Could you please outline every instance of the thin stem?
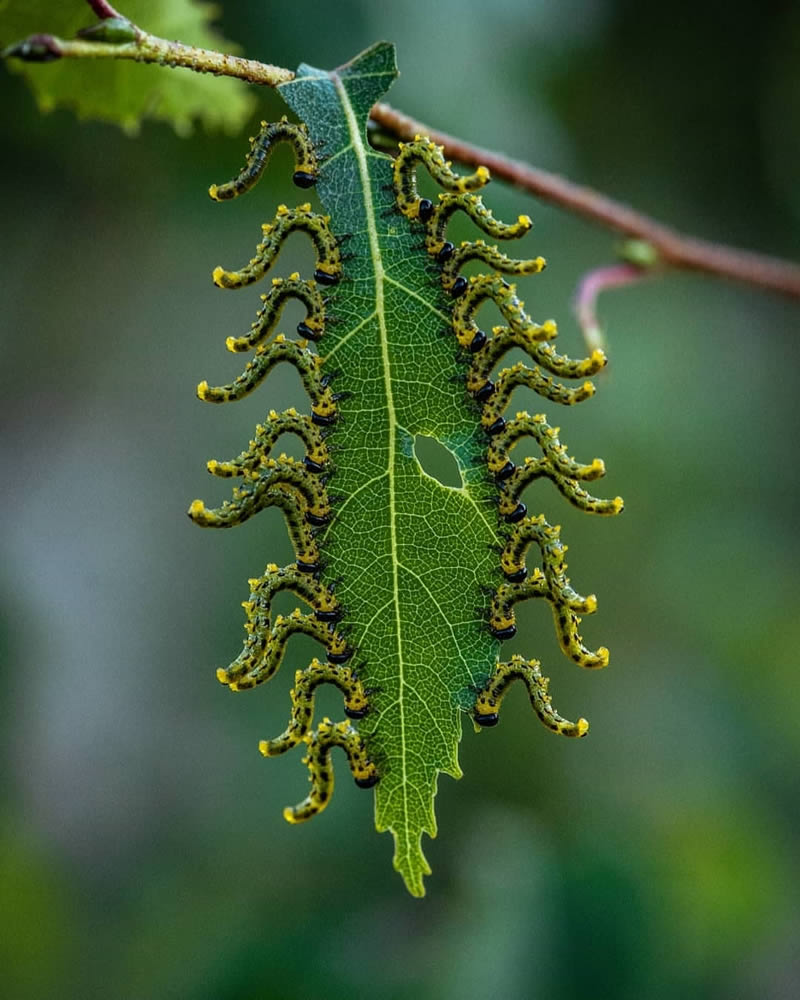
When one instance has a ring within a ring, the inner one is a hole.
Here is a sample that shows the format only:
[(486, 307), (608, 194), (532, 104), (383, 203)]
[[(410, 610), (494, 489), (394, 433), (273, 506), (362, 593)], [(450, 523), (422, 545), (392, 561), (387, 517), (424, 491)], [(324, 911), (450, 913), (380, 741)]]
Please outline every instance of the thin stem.
[[(126, 59), (172, 67), (183, 67), (195, 72), (234, 77), (254, 84), (276, 86), (294, 79), (295, 74), (290, 70), (256, 61), (233, 56), (164, 39), (148, 33), (118, 15), (105, 14), (101, 22), (83, 33), (83, 37), (73, 40), (64, 40), (52, 35), (42, 34), (34, 35), (2, 52), (3, 58), (16, 57), (28, 61), (53, 61), (61, 58)], [(100, 3), (104, 9), (113, 10), (109, 5)], [(96, 1), (91, 5), (95, 10)]]
[(446, 155), (466, 165), (488, 167), (492, 174), (559, 206), (619, 233), (645, 241), (657, 250), (662, 264), (676, 268), (695, 270), (733, 279), (800, 299), (800, 267), (790, 262), (684, 235), (587, 187), (580, 186), (559, 176), (511, 159), (432, 129), (380, 102), (373, 107), (370, 117), (385, 129), (401, 139), (411, 139), (417, 134), (424, 134), (443, 147)]
[(598, 295), (605, 290), (638, 282), (658, 272), (657, 268), (646, 269), (626, 262), (591, 270), (581, 279), (576, 290), (573, 303), (576, 318), (589, 351), (605, 347), (603, 331), (598, 319), (596, 309)]
[(121, 20), (123, 16), (112, 6), (104, 0), (87, 0), (88, 4), (96, 15), (101, 19), (117, 18)]

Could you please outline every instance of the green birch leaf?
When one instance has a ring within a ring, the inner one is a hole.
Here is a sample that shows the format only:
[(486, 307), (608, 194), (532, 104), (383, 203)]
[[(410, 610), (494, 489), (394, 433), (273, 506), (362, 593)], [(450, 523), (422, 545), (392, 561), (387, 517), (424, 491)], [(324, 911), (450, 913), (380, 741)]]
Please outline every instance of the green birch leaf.
[[(339, 234), (352, 234), (345, 245), (355, 267), (336, 293), (336, 339), (324, 353), (326, 361), (342, 371), (335, 388), (354, 395), (331, 439), (332, 448), (340, 440), (331, 488), (348, 499), (339, 508), (325, 544), (330, 579), (342, 578), (337, 593), (362, 649), (369, 650), (368, 684), (376, 689), (374, 708), (362, 729), (371, 735), (371, 753), (381, 761), (382, 778), (376, 788), (376, 826), (395, 835), (395, 866), (414, 894), (422, 894), (422, 876), (430, 870), (420, 848), (421, 833), (437, 834), (433, 807), (438, 771), (460, 777), (457, 755), (462, 710), (471, 704), (500, 645), (487, 631), (480, 609), (486, 602), (479, 589), (496, 575), (496, 558), (489, 548), (495, 538), (496, 500), (485, 480), (485, 464), (473, 460), (483, 449), (479, 426), (463, 392), (454, 391), (453, 379), (464, 380), (451, 337), (448, 304), (416, 235), (394, 209), (390, 161), (366, 145), (366, 121), (371, 107), (395, 79), (394, 47), (381, 44), (347, 67), (334, 79), (301, 65), (297, 79), (280, 91), (329, 157), (316, 188)], [(434, 437), (457, 455), (465, 482), (461, 489), (446, 488), (423, 472), (413, 453), (417, 434)]]
[[(412, 894), (424, 895), (423, 876), (429, 873), (421, 835), (436, 836), (434, 801), (440, 772), (459, 778), (458, 746), (464, 712), (481, 725), (494, 725), (505, 689), (514, 678), (524, 681), (541, 721), (557, 732), (581, 737), (588, 724), (567, 722), (554, 712), (536, 661), (497, 662), (502, 640), (514, 633), (514, 603), (533, 596), (550, 602), (564, 651), (583, 666), (605, 666), (607, 650), (586, 651), (577, 632), (578, 614), (594, 611), (594, 597), (583, 598), (570, 588), (557, 528), (526, 514), (518, 495), (534, 478), (547, 477), (575, 505), (599, 513), (617, 513), (621, 503), (592, 499), (577, 483), (602, 474), (602, 462), (581, 466), (571, 459), (541, 415), (505, 422), (500, 415), (517, 385), (528, 385), (559, 404), (577, 402), (592, 394), (590, 382), (567, 390), (552, 375), (583, 378), (606, 363), (601, 351), (584, 361), (569, 361), (553, 351), (554, 323), (535, 324), (499, 273), (532, 273), (542, 268), (543, 260), (514, 262), (480, 240), (454, 249), (443, 237), (451, 211), (464, 210), (488, 234), (509, 239), (530, 227), (526, 216), (507, 227), (495, 221), (472, 191), (486, 183), (486, 171), (459, 179), (427, 140), (410, 143), (394, 161), (367, 145), (368, 112), (396, 77), (393, 46), (381, 42), (331, 74), (305, 65), (279, 92), (305, 125), (265, 125), (238, 179), (210, 190), (219, 201), (245, 192), (262, 173), (272, 142), (287, 138), (295, 147), (299, 185), (314, 183), (327, 216), (281, 206), (250, 263), (237, 272), (215, 270), (215, 283), (233, 289), (265, 276), (288, 233), (298, 228), (310, 234), (318, 252), (316, 282), (326, 288), (326, 302), (313, 283), (276, 278), (250, 334), (228, 340), (229, 349), (257, 351), (243, 375), (228, 387), (198, 387), (200, 398), (217, 403), (239, 398), (255, 387), (278, 360), (296, 364), (312, 399), (311, 416), (272, 413), (237, 460), (210, 463), (210, 472), (243, 478), (232, 499), (214, 511), (195, 500), (188, 513), (202, 526), (230, 527), (270, 504), (284, 508), (298, 562), (252, 579), (244, 650), (218, 677), (236, 691), (251, 688), (276, 673), (289, 635), (304, 631), (327, 647), (328, 665), (316, 662), (296, 676), (291, 721), (284, 735), (260, 745), (268, 757), (305, 741), (313, 788), (307, 800), (284, 814), (293, 823), (324, 809), (332, 792), (331, 748), (345, 748), (357, 784), (375, 788), (376, 826), (395, 836), (394, 864)], [(439, 441), (457, 461), (461, 484), (447, 487), (424, 471), (415, 452), (418, 435)], [(358, 725), (313, 722), (313, 689), (321, 682), (335, 683), (345, 695), (345, 711)], [(301, 298), (309, 312), (298, 332), (319, 341), (317, 350), (271, 335), (286, 297)], [(426, 159), (438, 181), (451, 189), (436, 206), (417, 197), (413, 170)], [(313, 614), (271, 618), (268, 602), (281, 589), (291, 590), (312, 606)], [(284, 431), (299, 435), (307, 447), (306, 464), (270, 457), (271, 448)], [(491, 298), (510, 325), (486, 336), (476, 325), (477, 309)], [(521, 436), (534, 436), (544, 456), (513, 468), (506, 453)], [(535, 369), (516, 364), (488, 381), (497, 360), (519, 345), (538, 363)], [(471, 258), (490, 266), (490, 274), (467, 280), (457, 270)], [(532, 542), (542, 553), (542, 569), (525, 569), (525, 554)]]
[[(256, 101), (242, 82), (179, 70), (166, 72), (161, 67), (122, 61), (72, 61), (65, 59), (48, 64), (27, 64), (11, 59), (7, 64), (10, 70), (24, 74), (42, 112), (63, 106), (74, 111), (79, 119), (97, 119), (117, 124), (130, 133), (137, 132), (143, 119), (149, 118), (170, 123), (180, 135), (189, 134), (197, 121), (210, 130), (239, 131), (253, 111)], [(215, 33), (210, 24), (218, 11), (214, 4), (175, 0), (127, 0), (124, 13), (132, 22), (146, 25), (151, 34), (197, 46), (238, 54), (238, 47)], [(0, 50), (35, 33), (45, 32), (68, 40), (97, 20), (82, 0), (67, 0), (55, 4), (46, 0), (0, 0)]]

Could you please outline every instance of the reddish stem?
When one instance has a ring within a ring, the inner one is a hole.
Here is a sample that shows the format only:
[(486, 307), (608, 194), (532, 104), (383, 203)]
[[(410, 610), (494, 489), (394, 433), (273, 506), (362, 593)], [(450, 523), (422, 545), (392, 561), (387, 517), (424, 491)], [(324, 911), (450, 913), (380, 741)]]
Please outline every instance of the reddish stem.
[(575, 294), (573, 302), (576, 317), (587, 345), (592, 350), (603, 347), (603, 333), (597, 317), (596, 307), (598, 295), (604, 290), (637, 282), (653, 274), (653, 270), (643, 269), (629, 263), (619, 263), (590, 271), (580, 281)]
[(102, 20), (112, 18), (117, 18), (124, 19), (122, 15), (112, 6), (104, 0), (87, 0), (88, 4), (96, 15)]

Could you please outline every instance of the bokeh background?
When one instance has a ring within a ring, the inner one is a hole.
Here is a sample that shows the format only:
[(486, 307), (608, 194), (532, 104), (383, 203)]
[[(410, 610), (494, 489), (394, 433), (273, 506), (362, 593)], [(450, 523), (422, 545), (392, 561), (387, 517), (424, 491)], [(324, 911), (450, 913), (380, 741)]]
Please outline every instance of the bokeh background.
[[(510, 694), (499, 729), (476, 735), (464, 724), (463, 781), (440, 780), (439, 837), (425, 848), (434, 869), (425, 901), (411, 900), (391, 866), (392, 840), (372, 832), (371, 797), (341, 777), (328, 813), (305, 827), (289, 828), (280, 810), (306, 793), (299, 753), (266, 763), (256, 742), (283, 727), (292, 672), (312, 652), (299, 641), (279, 680), (234, 698), (213, 677), (239, 648), (246, 578), (291, 555), (279, 513), (269, 510), (234, 533), (199, 532), (183, 513), (194, 496), (217, 502), (230, 487), (207, 479), (205, 459), (238, 453), (266, 408), (302, 402), (298, 381), (283, 371), (238, 407), (204, 407), (193, 393), (201, 377), (220, 384), (238, 371), (223, 339), (248, 327), (258, 294), (215, 291), (210, 269), (245, 262), (276, 202), (292, 199), (288, 153), (278, 153), (264, 184), (247, 199), (220, 207), (206, 197), (208, 183), (229, 178), (242, 162), (247, 138), (196, 133), (180, 140), (168, 126), (147, 123), (135, 141), (109, 125), (77, 123), (67, 111), (41, 117), (22, 81), (0, 67), (2, 527), (1, 552), (0, 994), (14, 999), (76, 997), (209, 1000), (531, 998), (793, 998), (800, 989), (798, 870), (800, 859), (800, 583), (798, 542), (800, 309), (796, 303), (721, 281), (677, 273), (600, 299), (612, 362), (595, 398), (572, 412), (550, 412), (577, 458), (605, 457), (605, 493), (627, 498), (623, 517), (600, 522), (571, 511), (546, 483), (531, 501), (563, 524), (574, 585), (601, 598), (586, 639), (612, 647), (612, 666), (601, 674), (582, 673), (557, 653), (547, 607), (524, 606), (515, 649), (542, 658), (562, 713), (591, 719), (591, 736), (577, 744), (552, 737), (533, 718), (521, 689)], [(252, 56), (285, 65), (335, 66), (381, 37), (397, 42), (402, 73), (390, 100), (430, 124), (585, 182), (695, 234), (790, 257), (800, 257), (800, 7), (786, 0), (736, 13), (722, 2), (595, 0), (299, 4), (226, 3), (219, 25)], [(582, 351), (568, 302), (581, 274), (614, 258), (615, 237), (496, 183), (487, 197), (501, 218), (529, 211), (537, 225), (525, 248), (549, 257), (547, 273), (525, 281), (524, 296), (534, 318), (558, 317), (563, 351)], [(311, 255), (298, 237), (281, 269), (307, 268)], [(276, 96), (265, 93), (254, 120), (281, 113)], [(341, 713), (325, 695), (319, 710)]]

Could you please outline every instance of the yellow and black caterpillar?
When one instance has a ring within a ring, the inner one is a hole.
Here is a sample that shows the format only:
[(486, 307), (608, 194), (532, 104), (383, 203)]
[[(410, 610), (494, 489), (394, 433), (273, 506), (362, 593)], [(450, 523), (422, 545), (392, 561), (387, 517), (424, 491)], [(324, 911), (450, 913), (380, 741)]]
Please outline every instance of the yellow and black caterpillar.
[[(275, 142), (290, 142), (296, 156), (295, 183), (315, 188), (326, 213), (280, 205), (249, 263), (237, 271), (214, 270), (214, 282), (222, 288), (241, 288), (266, 276), (289, 233), (302, 229), (318, 255), (312, 280), (275, 277), (250, 332), (228, 339), (229, 350), (254, 352), (242, 375), (226, 387), (198, 386), (201, 399), (222, 403), (244, 397), (280, 362), (295, 365), (310, 399), (309, 413), (271, 411), (238, 458), (208, 463), (210, 473), (240, 479), (231, 499), (214, 510), (195, 500), (188, 513), (200, 526), (225, 527), (240, 523), (267, 505), (282, 508), (295, 551), (295, 562), (282, 568), (272, 564), (250, 583), (243, 652), (217, 675), (232, 691), (248, 690), (275, 675), (295, 632), (317, 639), (326, 656), (297, 671), (286, 731), (259, 746), (270, 757), (304, 742), (311, 783), (308, 797), (284, 814), (294, 823), (325, 808), (333, 791), (332, 749), (342, 747), (357, 784), (376, 788), (376, 825), (395, 833), (395, 865), (412, 893), (421, 895), (428, 866), (421, 849), (421, 833), (436, 834), (433, 804), (439, 770), (458, 778), (457, 745), (464, 711), (480, 726), (494, 726), (507, 688), (517, 678), (526, 685), (535, 713), (550, 730), (572, 737), (584, 736), (589, 724), (565, 720), (554, 709), (538, 661), (517, 656), (499, 661), (500, 643), (515, 634), (514, 606), (538, 596), (550, 603), (561, 648), (581, 667), (605, 667), (609, 651), (587, 649), (579, 632), (581, 617), (596, 610), (596, 598), (580, 596), (570, 585), (558, 527), (529, 514), (521, 495), (535, 480), (548, 479), (573, 506), (593, 514), (617, 514), (623, 502), (593, 498), (581, 484), (604, 475), (600, 459), (583, 465), (572, 459), (543, 414), (504, 416), (516, 387), (527, 386), (552, 403), (570, 405), (588, 399), (595, 389), (587, 380), (607, 363), (601, 351), (574, 361), (554, 351), (555, 323), (534, 323), (505, 276), (536, 274), (545, 260), (513, 260), (482, 239), (455, 246), (446, 238), (450, 218), (461, 211), (490, 239), (507, 240), (524, 235), (532, 225), (526, 215), (509, 225), (495, 220), (477, 193), (490, 179), (486, 169), (461, 177), (425, 136), (401, 146), (393, 159), (370, 148), (365, 132), (369, 111), (396, 76), (393, 47), (382, 43), (330, 74), (305, 66), (279, 90), (303, 124), (264, 123), (238, 178), (209, 192), (219, 201), (245, 194), (261, 177)], [(460, 469), (461, 486), (445, 487), (424, 473), (415, 456), (415, 436), (433, 436), (453, 453)], [(326, 682), (340, 688), (348, 721), (314, 720), (314, 690)], [(302, 301), (307, 313), (292, 341), (276, 330), (287, 299)], [(272, 617), (271, 599), (284, 589), (295, 594), (309, 609)], [(302, 462), (271, 454), (283, 434), (295, 434), (306, 449)], [(416, 176), (422, 166), (443, 189), (437, 201), (419, 196)], [(522, 438), (533, 438), (542, 455), (515, 465), (512, 448)], [(504, 323), (484, 332), (477, 319), (485, 302), (497, 305)], [(512, 348), (522, 348), (533, 362), (494, 370)], [(466, 278), (461, 269), (477, 260), (487, 272)], [(540, 555), (540, 566), (526, 564), (531, 546)], [(556, 379), (579, 380), (572, 389)]]

